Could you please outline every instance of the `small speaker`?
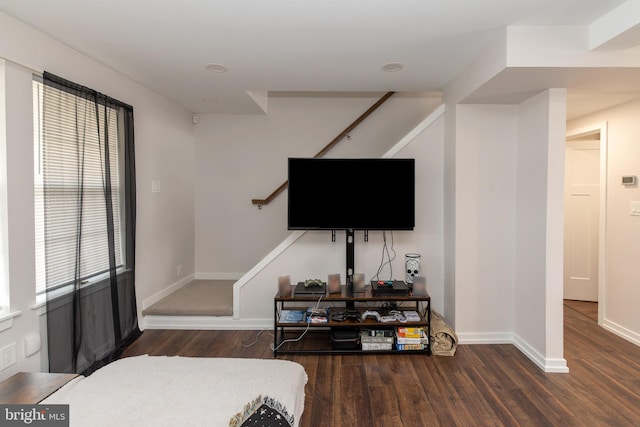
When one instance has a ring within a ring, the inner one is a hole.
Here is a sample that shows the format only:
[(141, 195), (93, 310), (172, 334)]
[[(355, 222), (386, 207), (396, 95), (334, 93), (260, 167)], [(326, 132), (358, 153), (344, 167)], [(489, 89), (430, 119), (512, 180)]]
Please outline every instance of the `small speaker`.
[(365, 275), (363, 274), (354, 274), (353, 277), (353, 292), (365, 292)]
[(287, 297), (291, 296), (291, 283), (290, 276), (286, 275), (288, 276), (282, 276), (278, 277), (278, 292), (279, 296), (283, 297)]
[(341, 291), (341, 276), (338, 272), (337, 274), (332, 274), (328, 275), (328, 292), (331, 294), (340, 293)]
[(427, 283), (426, 278), (427, 277), (418, 275), (413, 277), (412, 292), (413, 296), (426, 296), (428, 295), (427, 290)]

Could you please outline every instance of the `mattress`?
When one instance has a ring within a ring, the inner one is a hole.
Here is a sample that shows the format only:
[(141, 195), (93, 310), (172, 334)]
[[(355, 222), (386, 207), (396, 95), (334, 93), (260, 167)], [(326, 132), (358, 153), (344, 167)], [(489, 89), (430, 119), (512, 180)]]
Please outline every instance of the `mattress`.
[(69, 404), (70, 425), (78, 427), (112, 426), (228, 426), (231, 419), (260, 397), (267, 397), (279, 404), (293, 420), (293, 425), (297, 426), (304, 409), (305, 386), (308, 379), (303, 367), (298, 363), (284, 360), (236, 358), (205, 358), (154, 356), (144, 355), (117, 360), (86, 377), (81, 376), (73, 380), (40, 403), (45, 404)]

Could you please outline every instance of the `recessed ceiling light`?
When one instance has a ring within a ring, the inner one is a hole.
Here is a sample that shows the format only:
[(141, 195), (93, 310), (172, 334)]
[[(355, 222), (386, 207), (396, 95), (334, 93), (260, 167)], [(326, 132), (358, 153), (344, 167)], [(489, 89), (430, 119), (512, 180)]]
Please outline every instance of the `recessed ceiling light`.
[(382, 70), (386, 72), (395, 72), (400, 71), (403, 67), (404, 66), (400, 63), (396, 62), (390, 62), (383, 65)]
[(225, 65), (214, 63), (211, 63), (206, 66), (206, 67), (209, 71), (219, 73), (223, 73), (229, 70), (228, 69)]

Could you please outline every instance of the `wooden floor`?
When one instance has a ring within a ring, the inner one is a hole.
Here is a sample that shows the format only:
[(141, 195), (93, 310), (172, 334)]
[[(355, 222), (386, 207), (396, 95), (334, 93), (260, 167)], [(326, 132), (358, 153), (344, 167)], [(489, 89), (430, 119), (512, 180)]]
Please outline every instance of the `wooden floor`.
[[(570, 374), (545, 374), (512, 345), (459, 345), (455, 357), (415, 355), (297, 355), (279, 357), (298, 362), (306, 368), (309, 380), (306, 390), (305, 409), (300, 421), (301, 427), (376, 426), (410, 427), (428, 426), (640, 426), (640, 348), (598, 327), (593, 317), (594, 304), (565, 301), (565, 356), (570, 370)], [(144, 354), (208, 357), (272, 357), (270, 332), (236, 331), (170, 331), (148, 330), (127, 349), (124, 356)]]

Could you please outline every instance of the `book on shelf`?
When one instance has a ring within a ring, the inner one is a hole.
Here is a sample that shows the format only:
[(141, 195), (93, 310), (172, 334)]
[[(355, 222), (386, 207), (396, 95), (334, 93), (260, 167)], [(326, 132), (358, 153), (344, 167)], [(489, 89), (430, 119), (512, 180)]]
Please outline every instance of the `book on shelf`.
[(366, 342), (362, 341), (361, 346), (363, 351), (373, 351), (388, 350), (392, 350), (393, 348), (393, 342)]
[(412, 333), (408, 334), (399, 330), (403, 328), (398, 328), (396, 332), (396, 344), (421, 344), (428, 343), (428, 340), (426, 336), (426, 332), (422, 328), (418, 328), (418, 333)]
[(279, 320), (280, 323), (300, 323), (305, 321), (306, 312), (303, 310), (281, 310)]
[(421, 327), (398, 327), (396, 330), (396, 334), (398, 337), (407, 338), (421, 338), (424, 334), (423, 328)]
[(394, 334), (392, 330), (362, 330), (360, 333), (362, 343), (381, 343), (392, 344), (394, 341)]
[(396, 350), (403, 351), (407, 351), (424, 350), (426, 349), (428, 344), (425, 344), (421, 343), (419, 344), (396, 344)]
[(361, 332), (366, 332), (367, 335), (373, 337), (393, 337), (394, 335), (393, 330), (391, 329), (365, 329)]

